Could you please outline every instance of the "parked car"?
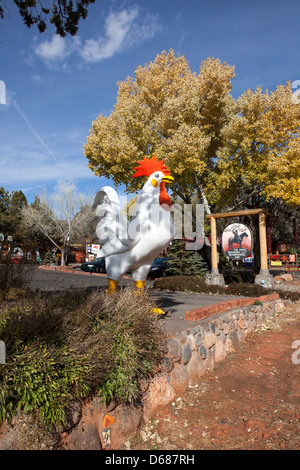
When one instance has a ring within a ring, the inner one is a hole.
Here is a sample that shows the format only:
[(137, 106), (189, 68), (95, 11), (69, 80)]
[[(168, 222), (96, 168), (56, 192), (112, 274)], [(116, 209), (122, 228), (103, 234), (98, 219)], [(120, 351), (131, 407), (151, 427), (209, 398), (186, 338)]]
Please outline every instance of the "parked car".
[(170, 275), (170, 273), (166, 270), (170, 268), (170, 265), (166, 262), (172, 258), (157, 258), (153, 263), (151, 267), (149, 272), (148, 277), (152, 278), (163, 277)]
[(253, 268), (254, 266), (254, 255), (251, 253), (249, 256), (243, 259), (243, 262), (246, 267)]
[(106, 273), (105, 264), (105, 259), (103, 258), (97, 258), (92, 261), (90, 261), (82, 263), (81, 268), (82, 271), (89, 272), (94, 273), (92, 272), (99, 273)]

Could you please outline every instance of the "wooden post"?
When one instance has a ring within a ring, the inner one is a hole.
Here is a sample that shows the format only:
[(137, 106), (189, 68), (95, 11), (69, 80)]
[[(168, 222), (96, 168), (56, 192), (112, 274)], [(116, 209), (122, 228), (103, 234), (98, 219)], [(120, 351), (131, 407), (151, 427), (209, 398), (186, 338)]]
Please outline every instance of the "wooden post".
[(266, 216), (264, 212), (260, 212), (262, 213), (259, 213), (259, 229), (260, 249), (260, 262), (261, 266), (260, 266), (262, 270), (268, 270), (268, 263), (267, 246), (266, 225)]
[(218, 266), (217, 238), (216, 223), (216, 218), (210, 215), (211, 233), (211, 273), (206, 275), (206, 283), (210, 285), (214, 285), (225, 286), (225, 281), (223, 275), (219, 273)]
[(217, 244), (217, 240), (216, 223), (216, 219), (212, 216), (210, 220), (211, 226), (211, 265), (212, 271), (217, 272), (218, 270), (218, 261)]

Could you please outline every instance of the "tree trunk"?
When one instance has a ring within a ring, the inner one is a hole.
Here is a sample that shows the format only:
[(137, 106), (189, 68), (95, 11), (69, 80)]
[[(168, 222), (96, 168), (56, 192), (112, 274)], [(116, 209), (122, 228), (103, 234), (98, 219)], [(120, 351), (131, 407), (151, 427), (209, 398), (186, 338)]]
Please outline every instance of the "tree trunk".
[[(211, 214), (211, 210), (206, 197), (205, 191), (196, 174), (195, 179), (200, 197), (201, 195), (203, 206), (204, 204), (204, 213), (209, 214)], [(206, 236), (204, 232), (204, 227), (203, 229), (204, 238), (204, 242), (209, 248), (211, 245), (211, 244), (207, 236)]]
[(200, 197), (201, 196), (204, 207), (206, 214), (211, 214), (210, 206), (209, 205), (206, 196), (205, 191), (202, 184), (200, 182), (197, 176), (195, 176), (195, 178), (197, 186), (199, 193)]
[(267, 240), (267, 249), (268, 253), (272, 253), (272, 240), (271, 225), (271, 221), (270, 214), (267, 214), (266, 218), (266, 222)]
[(65, 247), (63, 244), (61, 251), (61, 266), (62, 268), (65, 264), (65, 259), (64, 261), (65, 253)]
[(253, 248), (254, 258), (254, 270), (256, 273), (259, 272), (260, 268), (261, 268), (260, 263), (260, 248), (259, 229), (259, 225), (258, 216), (254, 216), (253, 218), (254, 234), (254, 244)]
[(297, 226), (296, 217), (293, 217), (293, 246), (294, 248), (298, 248), (298, 239)]

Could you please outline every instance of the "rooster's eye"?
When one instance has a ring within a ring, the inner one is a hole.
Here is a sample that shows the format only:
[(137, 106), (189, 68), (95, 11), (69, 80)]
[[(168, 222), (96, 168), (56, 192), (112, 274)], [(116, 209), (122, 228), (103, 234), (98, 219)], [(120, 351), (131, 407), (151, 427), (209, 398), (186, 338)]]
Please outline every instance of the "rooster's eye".
[(159, 174), (155, 174), (155, 177), (158, 178), (159, 178)]

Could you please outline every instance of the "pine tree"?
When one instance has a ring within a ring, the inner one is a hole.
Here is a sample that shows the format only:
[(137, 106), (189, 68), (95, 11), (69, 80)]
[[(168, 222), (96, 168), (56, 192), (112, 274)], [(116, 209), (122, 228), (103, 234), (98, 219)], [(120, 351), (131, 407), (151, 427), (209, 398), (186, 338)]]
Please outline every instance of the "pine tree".
[(53, 255), (52, 251), (48, 250), (45, 254), (43, 258), (43, 263), (45, 264), (49, 264), (53, 263), (54, 259), (53, 261)]
[(183, 275), (192, 276), (203, 277), (207, 274), (208, 270), (207, 266), (202, 257), (195, 251), (186, 250), (185, 246), (185, 242), (181, 240), (174, 240), (168, 249), (168, 255), (171, 259), (166, 263), (171, 267), (167, 269), (171, 274), (176, 275)]

